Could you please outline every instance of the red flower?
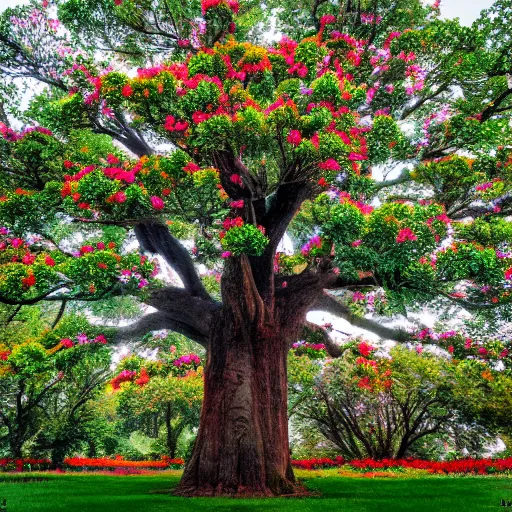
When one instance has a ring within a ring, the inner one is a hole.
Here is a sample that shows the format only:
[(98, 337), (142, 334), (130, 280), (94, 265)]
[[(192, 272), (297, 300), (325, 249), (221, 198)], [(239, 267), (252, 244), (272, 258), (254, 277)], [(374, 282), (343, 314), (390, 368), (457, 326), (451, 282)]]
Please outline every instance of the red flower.
[(131, 86), (128, 84), (123, 87), (121, 92), (124, 97), (129, 97), (133, 94), (133, 90)]
[(99, 262), (97, 266), (99, 267), (97, 268), (104, 269), (108, 269), (108, 265), (104, 264), (106, 263), (100, 262)]
[(374, 347), (363, 341), (364, 342), (359, 343), (358, 346), (359, 353), (364, 357), (368, 357), (374, 349)]
[(200, 170), (200, 167), (196, 164), (194, 162), (190, 162), (182, 169), (186, 172), (192, 174)]
[(328, 187), (329, 185), (329, 184), (324, 177), (323, 177), (318, 180), (318, 184), (323, 187)]
[(90, 253), (94, 252), (94, 247), (90, 245), (85, 245), (80, 248), (80, 252), (83, 254)]
[(23, 288), (29, 288), (35, 285), (36, 284), (36, 280), (35, 276), (31, 273), (26, 277), (22, 279), (22, 282)]
[(338, 162), (331, 158), (319, 164), (319, 169), (334, 171), (340, 170), (340, 166)]
[(60, 340), (61, 345), (65, 348), (72, 348), (74, 345), (73, 341), (71, 339), (67, 338)]
[(164, 128), (165, 129), (169, 131), (174, 131), (175, 129), (174, 124), (175, 126), (175, 117), (171, 115), (167, 116), (165, 121)]
[(212, 114), (208, 114), (203, 112), (197, 111), (192, 115), (192, 120), (195, 124), (199, 124), (207, 120), (211, 117), (212, 117)]
[(509, 267), (505, 272), (504, 276), (506, 280), (511, 280), (512, 278), (512, 267)]
[(143, 386), (149, 382), (150, 378), (145, 368), (142, 368), (141, 373), (140, 371), (140, 376), (139, 378), (135, 380), (135, 382), (137, 385), (142, 387)]
[(73, 162), (69, 161), (70, 160), (65, 160), (63, 163), (64, 167), (67, 169), (71, 168), (74, 165)]
[(55, 261), (52, 257), (48, 256), (46, 256), (45, 260), (45, 264), (52, 267), (55, 266)]

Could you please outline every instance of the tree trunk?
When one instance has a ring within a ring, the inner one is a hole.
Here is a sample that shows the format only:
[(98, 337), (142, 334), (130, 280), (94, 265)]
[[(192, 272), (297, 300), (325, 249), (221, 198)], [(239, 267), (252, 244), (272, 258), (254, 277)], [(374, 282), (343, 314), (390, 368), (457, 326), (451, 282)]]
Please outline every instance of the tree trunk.
[(176, 493), (182, 495), (219, 495), (228, 494), (275, 495), (292, 493), (294, 489), (294, 477), (291, 465), (288, 440), (287, 385), (286, 365), (288, 348), (284, 348), (279, 332), (268, 332), (266, 337), (255, 336), (251, 339), (244, 339), (233, 332), (233, 323), (223, 320), (212, 337), (205, 374), (205, 391), (199, 431), (191, 458)]
[(205, 384), (199, 431), (192, 454), (175, 494), (187, 496), (204, 496), (232, 494), (269, 496), (293, 493), (296, 489), (291, 463), (288, 436), (287, 393), (287, 356), (291, 342), (296, 340), (303, 324), (305, 312), (299, 307), (286, 314), (276, 299), (275, 304), (264, 303), (257, 290), (248, 260), (243, 257), (230, 259), (226, 265), (222, 279), (223, 306), (212, 325), (208, 345), (208, 358), (205, 370)]

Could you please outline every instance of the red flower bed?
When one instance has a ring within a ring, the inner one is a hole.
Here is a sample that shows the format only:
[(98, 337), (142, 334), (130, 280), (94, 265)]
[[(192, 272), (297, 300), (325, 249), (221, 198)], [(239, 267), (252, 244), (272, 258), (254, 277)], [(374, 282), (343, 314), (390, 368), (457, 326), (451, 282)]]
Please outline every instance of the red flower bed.
[(128, 469), (132, 468), (145, 469), (167, 469), (174, 466), (183, 466), (185, 460), (181, 459), (171, 459), (168, 457), (162, 457), (162, 459), (158, 461), (127, 461), (120, 457), (116, 457), (115, 459), (101, 458), (88, 458), (76, 457), (74, 458), (68, 458), (64, 460), (64, 465), (70, 468), (95, 469), (106, 469), (119, 468)]
[(453, 473), (462, 474), (488, 474), (508, 472), (512, 470), (512, 458), (500, 459), (475, 459), (469, 458), (451, 461), (431, 461), (416, 459), (384, 459), (380, 460), (366, 459), (349, 461), (345, 462), (340, 456), (335, 459), (316, 459), (296, 460), (291, 463), (295, 466), (304, 469), (317, 469), (342, 466), (345, 463), (353, 468), (365, 471), (383, 470), (394, 468), (406, 468), (423, 469), (435, 474), (449, 474)]
[[(64, 469), (71, 469), (94, 470), (133, 470), (137, 469), (156, 470), (181, 467), (185, 464), (183, 459), (173, 459), (164, 456), (161, 460), (155, 461), (128, 461), (118, 456), (114, 459), (104, 458), (84, 458), (80, 457), (68, 458), (64, 460)], [(0, 460), (0, 471), (16, 471), (20, 472), (37, 470), (41, 471), (53, 469), (50, 459), (34, 459), (32, 458), (18, 459), (5, 458)]]
[(338, 467), (344, 464), (344, 459), (341, 457), (337, 457), (334, 459), (325, 458), (311, 459), (293, 460), (292, 463), (293, 466), (298, 468), (310, 470), (314, 469), (318, 469), (334, 467)]
[(443, 474), (458, 473), (485, 474), (503, 472), (509, 471), (512, 467), (512, 458), (504, 459), (477, 459), (467, 458), (453, 461), (429, 461), (414, 459), (385, 459), (378, 461), (368, 459), (351, 461), (349, 464), (355, 468), (364, 470), (385, 469), (401, 467), (427, 470), (431, 473)]
[[(484, 474), (503, 473), (512, 471), (512, 458), (500, 459), (475, 459), (469, 458), (451, 461), (431, 461), (415, 459), (386, 459), (380, 460), (366, 459), (346, 461), (340, 456), (333, 459), (323, 458), (293, 460), (292, 465), (297, 468), (309, 470), (339, 467), (345, 465), (366, 472), (372, 472), (394, 468), (406, 468), (421, 469), (436, 474)], [(68, 458), (64, 460), (64, 469), (94, 471), (103, 470), (112, 471), (116, 474), (137, 474), (137, 470), (157, 470), (181, 468), (184, 464), (184, 459), (173, 459), (164, 456), (160, 461), (128, 461), (119, 456), (113, 458), (84, 458), (80, 457)], [(22, 459), (2, 458), (0, 462), (0, 471), (43, 471), (52, 469), (51, 460), (28, 458)]]
[(47, 459), (40, 459), (28, 458), (22, 459), (2, 458), (0, 461), (0, 471), (9, 471), (13, 470), (19, 472), (26, 470), (43, 470), (50, 469), (51, 465), (51, 461)]

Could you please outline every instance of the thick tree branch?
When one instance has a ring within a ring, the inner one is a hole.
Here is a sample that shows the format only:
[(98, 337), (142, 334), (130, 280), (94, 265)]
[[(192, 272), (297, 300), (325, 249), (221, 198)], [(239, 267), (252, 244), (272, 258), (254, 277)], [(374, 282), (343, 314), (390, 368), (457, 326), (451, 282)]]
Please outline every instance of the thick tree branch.
[(165, 225), (157, 222), (149, 221), (135, 225), (135, 233), (142, 249), (153, 253), (160, 254), (179, 276), (188, 292), (192, 295), (209, 298), (209, 294), (204, 287), (196, 271), (191, 257), (185, 248), (171, 234)]
[(140, 341), (144, 336), (153, 331), (164, 330), (170, 330), (184, 335), (202, 345), (206, 347), (207, 337), (202, 333), (197, 331), (187, 324), (179, 322), (160, 312), (148, 314), (137, 322), (131, 325), (117, 329), (113, 342), (116, 345), (126, 344), (131, 345)]
[(341, 303), (332, 295), (324, 291), (322, 295), (313, 306), (310, 310), (322, 310), (344, 319), (354, 326), (374, 333), (383, 338), (400, 342), (404, 342), (411, 341), (412, 337), (410, 333), (403, 329), (386, 327), (373, 320), (357, 316), (352, 313), (349, 308)]

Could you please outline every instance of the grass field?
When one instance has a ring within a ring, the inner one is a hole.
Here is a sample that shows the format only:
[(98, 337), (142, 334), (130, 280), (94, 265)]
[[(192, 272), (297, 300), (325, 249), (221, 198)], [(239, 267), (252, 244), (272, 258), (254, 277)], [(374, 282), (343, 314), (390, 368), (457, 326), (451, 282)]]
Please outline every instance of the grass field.
[(175, 486), (179, 478), (179, 472), (146, 476), (109, 476), (92, 474), (38, 475), (44, 477), (46, 481), (22, 482), (27, 475), (0, 475), (0, 499), (7, 498), (7, 512), (178, 512), (263, 511), (268, 512), (281, 511), (322, 512), (327, 511), (348, 512), (427, 511), (431, 512), (452, 511), (458, 512), (504, 510), (500, 505), (500, 499), (512, 500), (512, 477), (454, 477), (430, 476), (391, 478), (352, 478), (337, 476), (335, 472), (327, 472), (327, 476), (318, 477), (313, 474), (303, 480), (309, 490), (322, 493), (320, 497), (263, 499), (196, 498), (192, 499), (178, 498), (165, 494), (150, 494), (150, 490), (165, 490)]

